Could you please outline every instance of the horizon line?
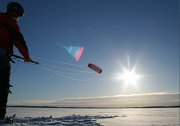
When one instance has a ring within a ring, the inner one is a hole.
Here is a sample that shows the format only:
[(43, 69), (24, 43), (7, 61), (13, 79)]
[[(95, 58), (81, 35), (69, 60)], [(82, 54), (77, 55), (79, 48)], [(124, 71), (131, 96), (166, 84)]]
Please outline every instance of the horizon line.
[(89, 107), (91, 106), (87, 107), (83, 107), (81, 106), (77, 107), (73, 106), (75, 107), (71, 106), (73, 107), (69, 107), (61, 106), (63, 107), (57, 106), (50, 106), (36, 105), (7, 105), (7, 107), (15, 107), (19, 108), (17, 107), (22, 108), (20, 107), (25, 108), (68, 108), (77, 109), (75, 108), (79, 109), (77, 108), (86, 109), (97, 109), (95, 108), (100, 109), (113, 109), (128, 108), (180, 108), (180, 104), (178, 105), (170, 105), (172, 106), (167, 105), (161, 106), (162, 105), (156, 106), (144, 106), (140, 107), (136, 106), (132, 107), (94, 107), (96, 106)]

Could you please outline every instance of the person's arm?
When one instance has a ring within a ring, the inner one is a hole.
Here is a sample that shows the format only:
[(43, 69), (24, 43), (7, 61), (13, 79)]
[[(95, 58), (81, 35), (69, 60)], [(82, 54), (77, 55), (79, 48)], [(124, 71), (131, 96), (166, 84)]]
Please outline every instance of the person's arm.
[(24, 39), (23, 34), (21, 32), (17, 32), (15, 36), (14, 43), (14, 44), (18, 49), (20, 53), (21, 53), (25, 60), (26, 61), (28, 62), (32, 60), (31, 59), (29, 55), (28, 46), (27, 48), (26, 41)]

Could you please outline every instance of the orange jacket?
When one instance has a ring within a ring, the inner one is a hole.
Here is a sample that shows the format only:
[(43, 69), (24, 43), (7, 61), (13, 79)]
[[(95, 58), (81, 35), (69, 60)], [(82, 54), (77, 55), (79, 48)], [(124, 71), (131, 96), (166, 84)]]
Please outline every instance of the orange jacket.
[(29, 53), (28, 49), (26, 45), (26, 43), (22, 34), (20, 31), (19, 25), (18, 25), (16, 20), (11, 17), (8, 13), (0, 13), (0, 48), (4, 49), (10, 54), (14, 53), (13, 52), (13, 45), (15, 45), (18, 49), (19, 51), (25, 59), (29, 59), (30, 57), (29, 58)]

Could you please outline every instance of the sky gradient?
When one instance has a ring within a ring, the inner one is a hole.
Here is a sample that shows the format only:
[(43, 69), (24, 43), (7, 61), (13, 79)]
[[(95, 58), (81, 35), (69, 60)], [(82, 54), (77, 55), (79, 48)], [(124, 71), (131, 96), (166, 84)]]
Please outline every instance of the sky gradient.
[[(168, 94), (179, 94), (179, 27), (179, 0), (52, 0), (40, 0), (36, 1), (18, 0), (13, 0), (22, 4), (25, 9), (25, 16), (18, 21), (20, 25), (29, 49), (32, 59), (40, 62), (40, 66), (27, 63), (19, 62), (12, 64), (12, 69), (11, 82), (13, 86), (12, 93), (9, 98), (9, 102), (31, 100), (43, 101), (75, 98), (73, 99), (91, 97), (95, 98), (102, 97), (111, 97), (121, 95), (156, 93), (164, 92)], [(136, 83), (136, 86), (130, 84), (126, 85), (124, 81), (120, 80), (119, 81), (112, 79), (120, 73), (124, 73), (122, 66), (130, 70), (134, 68), (141, 77)], [(69, 46), (84, 47), (84, 51), (78, 62), (62, 47)], [(102, 74), (97, 74), (88, 68), (88, 63), (94, 63), (103, 69)], [(6, 11), (6, 5), (9, 0), (0, 0), (0, 11)], [(15, 48), (15, 53), (19, 55), (18, 51)]]

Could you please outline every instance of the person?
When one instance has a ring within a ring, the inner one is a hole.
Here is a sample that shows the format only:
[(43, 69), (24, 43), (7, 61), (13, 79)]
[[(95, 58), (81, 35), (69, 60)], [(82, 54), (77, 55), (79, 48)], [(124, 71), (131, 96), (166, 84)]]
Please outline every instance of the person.
[(32, 60), (30, 57), (28, 49), (22, 33), (21, 34), (20, 29), (18, 23), (17, 24), (18, 19), (24, 15), (24, 8), (19, 3), (15, 2), (9, 2), (7, 5), (7, 11), (5, 12), (1, 12), (0, 15), (0, 119), (4, 119), (4, 118), (6, 115), (6, 110), (8, 98), (8, 95), (10, 91), (9, 89), (11, 85), (10, 84), (10, 71), (11, 67), (10, 64), (11, 56), (13, 53), (13, 48), (14, 46), (18, 48), (19, 52), (21, 53), (24, 58), (25, 61), (27, 62), (31, 62)]

